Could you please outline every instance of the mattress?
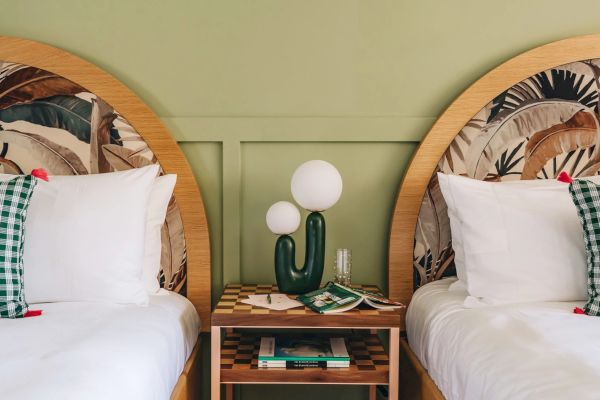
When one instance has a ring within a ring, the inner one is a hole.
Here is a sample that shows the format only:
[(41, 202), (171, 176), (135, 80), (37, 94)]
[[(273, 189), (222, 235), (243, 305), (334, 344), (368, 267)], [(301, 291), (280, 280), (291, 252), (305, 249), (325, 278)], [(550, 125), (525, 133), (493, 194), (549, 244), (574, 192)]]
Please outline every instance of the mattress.
[(199, 319), (193, 306), (184, 296), (162, 290), (156, 295), (151, 295), (149, 307), (93, 303), (61, 303), (35, 304), (30, 308), (43, 310), (43, 316), (12, 320), (0, 319), (0, 398), (20, 400), (44, 399), (49, 400), (94, 399), (168, 399), (197, 340), (199, 329)]
[(464, 306), (467, 293), (463, 291), (448, 291), (448, 287), (456, 279), (446, 279), (427, 284), (416, 291), (407, 312), (407, 333), (409, 345), (447, 399), (600, 399), (600, 318), (573, 314), (573, 308), (582, 306), (583, 302), (542, 302), (468, 308)]

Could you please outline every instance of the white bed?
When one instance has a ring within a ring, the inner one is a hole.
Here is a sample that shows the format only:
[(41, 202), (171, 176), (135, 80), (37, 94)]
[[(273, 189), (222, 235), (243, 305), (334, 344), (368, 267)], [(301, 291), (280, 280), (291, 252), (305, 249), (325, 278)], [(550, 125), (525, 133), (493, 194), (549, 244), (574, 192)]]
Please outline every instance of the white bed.
[(600, 399), (600, 318), (573, 314), (573, 307), (582, 306), (583, 302), (545, 302), (466, 308), (463, 304), (467, 294), (460, 291), (448, 291), (448, 286), (457, 279), (452, 278), (430, 283), (418, 289), (412, 298), (406, 320), (409, 345), (447, 399)]
[(94, 303), (52, 303), (31, 305), (31, 309), (43, 309), (43, 316), (20, 319), (0, 319), (0, 341), (4, 344), (0, 350), (0, 386), (2, 390), (2, 398), (26, 400), (33, 399), (62, 400), (81, 399), (84, 392), (86, 400), (119, 398), (136, 400), (169, 399), (174, 387), (197, 340), (200, 326), (198, 315), (191, 302), (181, 295), (161, 289), (158, 294), (150, 296), (149, 307)]

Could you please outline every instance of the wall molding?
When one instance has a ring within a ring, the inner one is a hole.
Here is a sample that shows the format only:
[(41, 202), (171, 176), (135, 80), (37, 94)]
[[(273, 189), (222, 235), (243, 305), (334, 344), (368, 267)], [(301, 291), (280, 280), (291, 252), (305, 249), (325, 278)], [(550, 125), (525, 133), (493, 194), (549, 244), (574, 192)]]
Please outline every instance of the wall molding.
[(161, 118), (178, 142), (217, 142), (227, 140), (242, 142), (283, 142), (287, 141), (310, 142), (419, 142), (434, 122), (437, 117), (397, 117), (392, 117), (165, 117)]
[(213, 252), (221, 251), (222, 266), (213, 265), (214, 274), (222, 267), (222, 284), (240, 282), (243, 278), (240, 254), (241, 245), (242, 183), (242, 147), (248, 143), (282, 142), (284, 143), (305, 142), (354, 143), (419, 143), (435, 121), (436, 117), (414, 117), (381, 116), (377, 117), (165, 117), (161, 118), (176, 140), (180, 143), (220, 143), (222, 151), (222, 202), (220, 247), (213, 248)]

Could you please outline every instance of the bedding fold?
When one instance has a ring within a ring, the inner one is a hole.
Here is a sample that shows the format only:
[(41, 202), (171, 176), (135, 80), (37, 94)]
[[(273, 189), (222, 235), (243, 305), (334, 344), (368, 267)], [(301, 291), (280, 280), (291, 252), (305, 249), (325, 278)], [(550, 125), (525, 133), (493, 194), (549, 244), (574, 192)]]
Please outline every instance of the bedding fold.
[(468, 293), (464, 291), (448, 291), (448, 287), (456, 280), (452, 278), (426, 284), (416, 291), (407, 312), (407, 333), (409, 344), (433, 380), (448, 400), (495, 399), (598, 399), (600, 387), (600, 318), (573, 313), (573, 308), (582, 306), (584, 302), (535, 302), (473, 308), (467, 308), (463, 305)]
[(150, 304), (146, 307), (100, 303), (84, 303), (78, 302), (37, 304), (36, 308), (43, 310), (43, 315), (36, 318), (0, 321), (0, 339), (4, 344), (0, 350), (0, 386), (3, 398), (26, 400), (43, 399), (50, 400), (101, 399), (164, 400), (168, 399), (198, 338), (199, 328), (199, 319), (194, 307), (186, 298), (175, 293), (161, 290), (158, 295), (150, 295)]

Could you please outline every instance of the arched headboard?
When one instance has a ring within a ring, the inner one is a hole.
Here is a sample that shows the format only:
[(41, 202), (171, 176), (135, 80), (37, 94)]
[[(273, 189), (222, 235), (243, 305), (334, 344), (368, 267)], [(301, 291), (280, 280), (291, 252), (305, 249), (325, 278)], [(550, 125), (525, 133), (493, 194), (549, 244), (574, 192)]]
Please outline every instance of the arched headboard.
[(177, 173), (178, 178), (162, 235), (161, 286), (185, 294), (196, 308), (201, 318), (203, 331), (210, 331), (211, 292), (209, 235), (202, 197), (189, 165), (177, 144), (155, 114), (128, 88), (105, 71), (63, 50), (29, 40), (0, 36), (0, 170), (10, 173), (28, 172), (33, 167), (44, 167), (52, 174), (78, 174), (99, 173), (133, 168), (157, 162), (164, 173)]
[(425, 137), (413, 157), (399, 189), (391, 227), (389, 249), (389, 294), (393, 299), (408, 303), (415, 287), (448, 274), (452, 274), (453, 256), (450, 231), (446, 207), (438, 187), (435, 172), (459, 174), (482, 180), (543, 179), (552, 178), (563, 169), (575, 176), (596, 175), (600, 168), (599, 100), (600, 90), (600, 35), (589, 35), (554, 42), (526, 52), (504, 63), (482, 77), (457, 98), (439, 118)]

